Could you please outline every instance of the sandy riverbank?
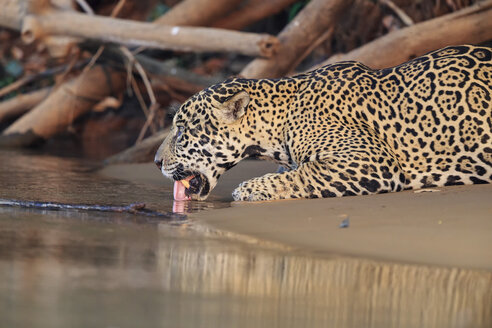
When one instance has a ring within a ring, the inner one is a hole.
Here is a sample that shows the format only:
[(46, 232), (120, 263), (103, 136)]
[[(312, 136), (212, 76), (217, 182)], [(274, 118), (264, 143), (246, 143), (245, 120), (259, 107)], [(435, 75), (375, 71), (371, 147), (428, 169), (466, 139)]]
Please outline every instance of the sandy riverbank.
[[(235, 203), (229, 208), (205, 211), (192, 214), (193, 219), (220, 229), (293, 246), (302, 250), (326, 254), (347, 255), (396, 261), (492, 270), (492, 184), (438, 188), (438, 192), (416, 193), (412, 191), (380, 195), (310, 200), (295, 200), (255, 203)], [(223, 176), (210, 199), (230, 200), (230, 193), (242, 180), (276, 170), (276, 166), (270, 163), (253, 161), (245, 161)], [(172, 188), (170, 181), (163, 178), (152, 164), (112, 166), (103, 170), (103, 174), (122, 179), (161, 185), (165, 188)], [(340, 223), (348, 218), (350, 227), (340, 228)]]

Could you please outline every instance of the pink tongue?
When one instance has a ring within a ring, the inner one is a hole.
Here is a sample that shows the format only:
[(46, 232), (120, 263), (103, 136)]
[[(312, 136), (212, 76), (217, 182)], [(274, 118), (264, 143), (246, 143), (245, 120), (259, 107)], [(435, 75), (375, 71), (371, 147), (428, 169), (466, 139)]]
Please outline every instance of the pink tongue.
[(182, 181), (175, 181), (174, 184), (174, 200), (180, 201), (185, 200), (190, 200), (190, 197), (185, 194), (185, 186), (180, 182)]

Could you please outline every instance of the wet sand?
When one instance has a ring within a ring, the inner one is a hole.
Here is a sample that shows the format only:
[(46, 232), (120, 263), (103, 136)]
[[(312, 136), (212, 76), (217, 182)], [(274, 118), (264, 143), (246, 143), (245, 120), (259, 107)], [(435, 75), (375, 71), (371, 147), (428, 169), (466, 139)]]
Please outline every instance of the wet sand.
[[(409, 263), (415, 263), (492, 270), (492, 185), (475, 185), (435, 188), (436, 192), (417, 193), (413, 191), (378, 195), (308, 200), (291, 200), (253, 203), (235, 202), (232, 207), (198, 212), (189, 215), (195, 220), (218, 229), (269, 241), (281, 243), (301, 250), (329, 256), (344, 255)], [(244, 161), (221, 178), (210, 199), (214, 200), (231, 201), (230, 193), (244, 179), (274, 171), (277, 167), (271, 163), (255, 161)], [(171, 188), (170, 181), (162, 177), (152, 164), (113, 166), (102, 171), (105, 175)], [(349, 227), (340, 228), (340, 224), (348, 218)]]

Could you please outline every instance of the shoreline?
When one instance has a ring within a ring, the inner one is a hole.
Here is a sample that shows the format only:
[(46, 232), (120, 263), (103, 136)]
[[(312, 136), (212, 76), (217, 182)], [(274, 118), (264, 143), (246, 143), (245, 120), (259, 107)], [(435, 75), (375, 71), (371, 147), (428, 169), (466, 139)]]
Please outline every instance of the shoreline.
[[(198, 224), (204, 224), (216, 229), (284, 245), (305, 252), (335, 256), (347, 256), (405, 263), (467, 268), (492, 271), (492, 184), (433, 188), (436, 192), (422, 192), (408, 191), (376, 195), (304, 200), (288, 200), (250, 203), (234, 202), (228, 208), (202, 210), (188, 215)], [(211, 201), (232, 201), (231, 192), (239, 183), (248, 178), (275, 171), (276, 165), (268, 162), (258, 161), (244, 161), (221, 177), (210, 197)], [(107, 167), (101, 172), (114, 178), (125, 179), (137, 182), (161, 185), (165, 188), (172, 188), (171, 181), (164, 178), (152, 164), (127, 164)], [(340, 224), (348, 218), (349, 224), (348, 228), (340, 228)]]

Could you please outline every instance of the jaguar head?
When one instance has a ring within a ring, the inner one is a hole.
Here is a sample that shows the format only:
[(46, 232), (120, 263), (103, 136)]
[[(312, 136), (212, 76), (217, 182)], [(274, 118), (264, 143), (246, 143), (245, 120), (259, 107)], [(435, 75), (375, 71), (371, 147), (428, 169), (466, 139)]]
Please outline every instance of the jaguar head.
[(240, 132), (240, 122), (244, 117), (250, 102), (249, 93), (242, 88), (238, 88), (237, 83), (224, 83), (204, 90), (188, 99), (175, 114), (170, 132), (157, 151), (155, 158), (155, 162), (163, 175), (184, 185), (187, 198), (197, 200), (205, 200), (216, 185), (219, 178), (224, 172), (238, 163), (242, 158), (242, 151), (247, 146), (245, 138)]

